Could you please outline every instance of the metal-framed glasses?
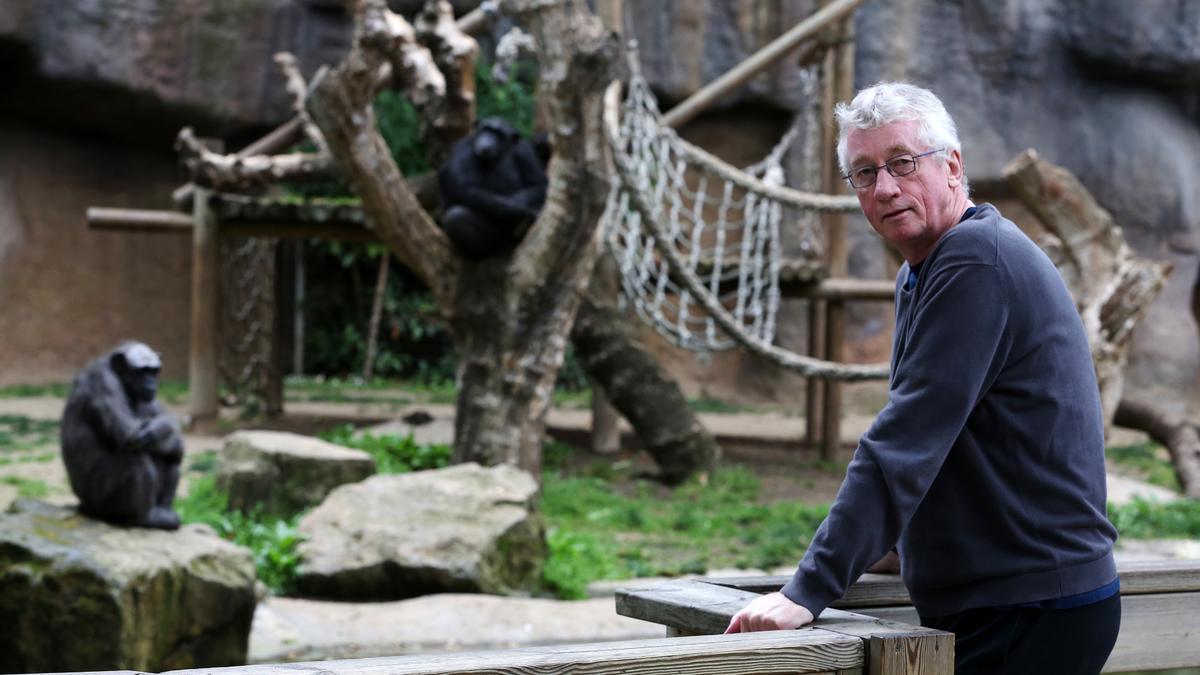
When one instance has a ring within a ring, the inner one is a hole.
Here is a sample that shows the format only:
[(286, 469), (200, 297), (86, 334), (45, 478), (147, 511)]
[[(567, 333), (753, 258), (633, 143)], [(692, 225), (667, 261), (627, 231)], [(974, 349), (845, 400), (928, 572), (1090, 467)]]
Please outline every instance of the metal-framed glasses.
[(939, 148), (915, 155), (910, 153), (901, 154), (888, 159), (883, 165), (875, 166), (864, 166), (856, 167), (843, 177), (854, 189), (861, 189), (869, 187), (875, 183), (880, 169), (885, 169), (891, 176), (896, 178), (914, 173), (918, 167), (917, 159), (922, 158), (945, 150), (945, 148)]

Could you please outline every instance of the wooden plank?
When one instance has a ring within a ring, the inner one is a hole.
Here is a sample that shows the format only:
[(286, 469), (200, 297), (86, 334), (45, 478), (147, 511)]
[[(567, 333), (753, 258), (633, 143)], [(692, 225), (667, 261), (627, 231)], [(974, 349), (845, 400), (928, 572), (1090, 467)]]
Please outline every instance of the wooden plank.
[[(1103, 672), (1116, 672), (1200, 666), (1200, 592), (1185, 593), (1145, 593), (1122, 596), (1122, 616), (1120, 632), (1112, 654)], [(862, 614), (900, 623), (919, 623), (919, 618), (912, 606), (863, 608), (858, 611)]]
[(954, 673), (954, 634), (943, 633), (935, 636), (925, 635), (914, 635), (873, 638), (869, 643), (869, 675), (948, 675)]
[[(1121, 582), (1121, 596), (1173, 592), (1200, 592), (1200, 560), (1166, 560), (1162, 561), (1118, 561), (1117, 569)], [(835, 602), (831, 606), (844, 608), (910, 605), (911, 601), (899, 575), (867, 574), (861, 576), (859, 580), (850, 587), (843, 598)], [(706, 578), (705, 582), (756, 593), (777, 592), (791, 577), (778, 575), (729, 578)]]
[(219, 412), (217, 357), (219, 244), (217, 219), (209, 208), (209, 191), (197, 187), (193, 202), (194, 209), (189, 370), (190, 414), (193, 420), (213, 419)]
[(555, 646), (484, 652), (420, 655), (320, 662), (171, 671), (172, 675), (311, 675), (317, 672), (330, 675), (425, 675), (492, 674), (551, 675), (557, 673), (596, 675), (637, 673), (641, 675), (736, 673), (790, 674), (834, 672), (861, 668), (865, 661), (865, 644), (859, 639), (825, 631), (800, 630)]
[[(822, 428), (823, 432), (820, 457), (827, 462), (837, 461), (841, 444), (842, 400), (842, 384), (834, 380), (825, 381)], [(834, 363), (844, 362), (845, 346), (845, 302), (839, 299), (827, 301), (825, 321), (825, 360)]]
[(1200, 666), (1200, 592), (1122, 596), (1122, 614), (1120, 634), (1113, 650), (1103, 672), (1120, 672), (1134, 670), (1151, 670)]
[(716, 634), (724, 631), (733, 615), (759, 594), (692, 580), (679, 580), (628, 589), (618, 589), (615, 594), (616, 612), (620, 615), (634, 617), (700, 634)]

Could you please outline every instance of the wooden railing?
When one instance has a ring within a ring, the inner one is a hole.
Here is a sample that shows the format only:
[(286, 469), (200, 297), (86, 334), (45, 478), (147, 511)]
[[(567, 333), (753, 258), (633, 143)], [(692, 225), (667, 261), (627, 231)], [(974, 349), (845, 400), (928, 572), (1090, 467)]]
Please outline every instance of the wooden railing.
[[(1118, 640), (1103, 672), (1119, 672), (1200, 666), (1200, 560), (1182, 561), (1146, 561), (1118, 563), (1118, 573), (1121, 579), (1122, 619)], [(665, 625), (669, 635), (718, 633), (723, 630), (734, 613), (759, 593), (778, 590), (789, 578), (783, 576), (727, 579), (682, 580), (617, 591), (617, 613)], [(837, 608), (851, 608), (863, 618), (874, 617), (890, 629), (920, 621), (898, 576), (866, 574), (848, 590), (844, 598), (833, 605)], [(827, 629), (829, 621), (842, 622), (843, 612), (833, 608), (822, 614), (815, 627)], [(886, 638), (886, 633), (863, 635), (870, 644)], [(1087, 649), (1087, 645), (1076, 645), (1069, 648)], [(939, 672), (921, 670), (897, 671), (901, 672)]]
[[(644, 640), (551, 646), (480, 652), (418, 655), (347, 660), (171, 671), (171, 675), (514, 675), (574, 673), (590, 675), (702, 675), (801, 674), (858, 675), (937, 674), (953, 672), (953, 635), (830, 609), (819, 626), (795, 631), (779, 631), (732, 635), (707, 635)], [(724, 588), (732, 593), (753, 596), (747, 592)]]

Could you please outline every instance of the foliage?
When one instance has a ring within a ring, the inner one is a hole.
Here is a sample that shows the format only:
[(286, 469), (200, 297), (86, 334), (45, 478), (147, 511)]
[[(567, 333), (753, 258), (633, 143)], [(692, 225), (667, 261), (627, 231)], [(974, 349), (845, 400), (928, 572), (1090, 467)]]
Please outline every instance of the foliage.
[(445, 444), (417, 444), (412, 434), (405, 436), (364, 434), (356, 436), (354, 427), (350, 424), (344, 424), (319, 434), (320, 438), (332, 443), (365, 451), (375, 459), (378, 473), (383, 474), (404, 473), (432, 469), (442, 468), (449, 465), (453, 450)]
[(1106, 449), (1106, 457), (1144, 481), (1178, 492), (1182, 489), (1175, 469), (1166, 450), (1156, 443), (1148, 442), (1134, 445), (1110, 447)]
[(1108, 506), (1108, 516), (1122, 537), (1135, 539), (1150, 538), (1181, 538), (1200, 539), (1200, 500), (1181, 499), (1163, 503), (1135, 497), (1132, 501), (1119, 506), (1111, 503)]
[[(387, 250), (385, 245), (313, 240), (304, 244), (303, 253), (307, 280), (305, 366), (311, 372), (342, 375), (361, 372), (366, 357), (367, 333), (378, 268)], [(382, 376), (399, 377), (431, 383), (453, 381), (455, 361), (452, 342), (432, 296), (416, 277), (399, 265), (391, 265), (383, 303), (383, 318), (378, 339), (374, 372)], [(506, 83), (493, 80), (490, 67), (482, 58), (476, 66), (476, 94), (477, 117), (501, 116), (527, 136), (533, 129), (535, 72), (531, 63), (519, 63)], [(420, 136), (420, 115), (402, 93), (384, 91), (374, 102), (378, 128), (403, 175), (417, 176), (431, 171)], [(347, 194), (345, 185), (289, 186), (294, 193), (308, 197)]]
[(212, 527), (222, 538), (249, 549), (254, 557), (258, 578), (277, 594), (287, 594), (295, 589), (299, 556), (297, 548), (300, 541), (298, 522), (301, 515), (285, 518), (266, 516), (256, 510), (248, 515), (228, 509), (228, 496), (217, 489), (212, 475), (204, 475), (194, 479), (186, 496), (176, 500), (175, 507), (184, 523), (203, 523)]

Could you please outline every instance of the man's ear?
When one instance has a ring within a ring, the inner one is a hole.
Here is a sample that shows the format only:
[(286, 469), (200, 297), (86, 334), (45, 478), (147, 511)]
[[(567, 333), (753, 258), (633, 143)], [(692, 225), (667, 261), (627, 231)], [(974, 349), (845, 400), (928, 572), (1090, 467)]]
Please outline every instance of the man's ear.
[(961, 186), (962, 180), (964, 173), (963, 165), (960, 151), (956, 150), (951, 150), (946, 160), (946, 164), (948, 171), (948, 185), (952, 187)]

